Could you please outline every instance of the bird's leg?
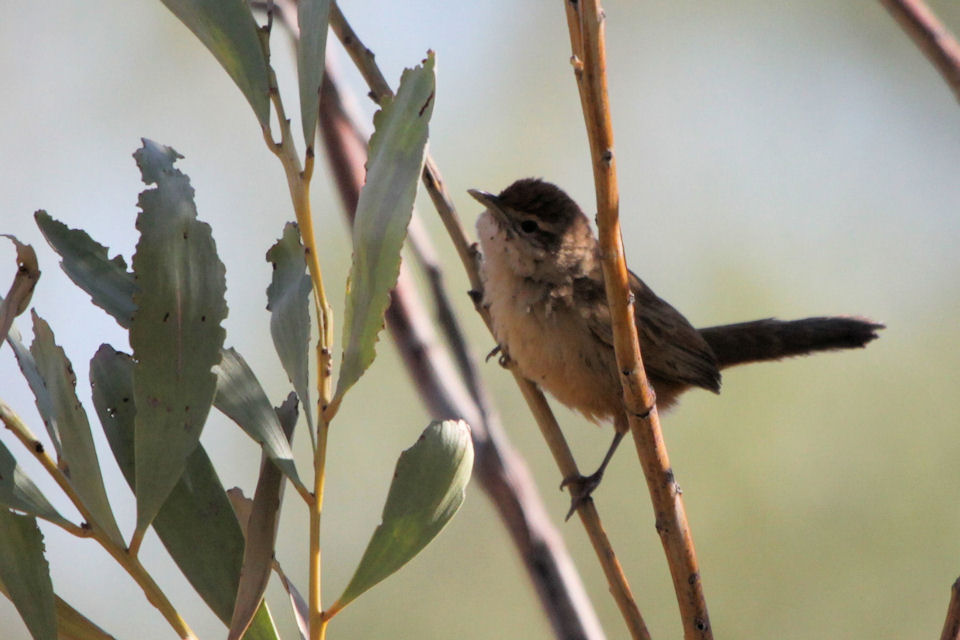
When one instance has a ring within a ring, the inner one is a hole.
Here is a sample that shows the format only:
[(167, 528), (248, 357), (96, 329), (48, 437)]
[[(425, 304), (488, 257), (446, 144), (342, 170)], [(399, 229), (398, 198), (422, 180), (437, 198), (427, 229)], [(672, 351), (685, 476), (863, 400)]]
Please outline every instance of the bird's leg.
[(613, 440), (597, 470), (588, 476), (577, 475), (566, 478), (561, 484), (561, 488), (570, 487), (571, 506), (564, 520), (569, 519), (579, 506), (589, 499), (593, 491), (599, 486), (606, 468), (625, 434), (624, 430), (617, 428)]

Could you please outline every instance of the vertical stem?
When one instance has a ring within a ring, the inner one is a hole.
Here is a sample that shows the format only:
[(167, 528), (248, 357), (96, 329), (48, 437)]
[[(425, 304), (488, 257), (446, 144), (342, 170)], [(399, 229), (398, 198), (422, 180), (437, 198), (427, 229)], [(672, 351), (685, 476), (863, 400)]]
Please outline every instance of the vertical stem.
[(598, 0), (566, 0), (565, 5), (573, 52), (573, 61), (590, 146), (596, 190), (598, 235), (605, 286), (611, 317), (618, 369), (621, 373), (625, 416), (633, 435), (650, 494), (655, 516), (655, 523), (670, 569), (686, 639), (709, 640), (712, 635), (699, 569), (681, 495), (672, 470), (662, 436), (653, 390), (649, 385), (642, 362), (636, 326), (636, 315), (630, 290), (619, 222), (619, 202), (612, 125), (607, 88), (604, 31), (605, 17)]

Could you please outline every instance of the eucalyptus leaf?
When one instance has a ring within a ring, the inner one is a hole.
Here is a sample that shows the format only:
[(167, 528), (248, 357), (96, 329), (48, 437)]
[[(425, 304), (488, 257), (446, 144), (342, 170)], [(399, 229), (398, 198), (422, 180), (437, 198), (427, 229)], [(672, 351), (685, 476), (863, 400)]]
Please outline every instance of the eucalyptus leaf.
[(309, 357), (308, 353), (310, 332), (309, 298), (311, 291), (311, 282), (306, 270), (304, 251), (296, 224), (286, 223), (282, 237), (267, 251), (266, 258), (273, 266), (272, 279), (267, 291), (268, 309), (271, 313), (270, 326), (271, 334), (279, 359), (299, 398), (304, 412), (312, 442), (315, 438), (309, 387)]
[(158, 512), (182, 474), (187, 458), (196, 448), (216, 390), (216, 378), (211, 368), (219, 362), (225, 333), (220, 324), (227, 314), (225, 299), (225, 268), (219, 259), (209, 225), (198, 220), (189, 179), (173, 166), (180, 155), (170, 148), (145, 139), (142, 147), (134, 155), (145, 183), (157, 186), (140, 194), (137, 227), (141, 234), (132, 263), (139, 290), (134, 297), (137, 308), (130, 330), (130, 342), (136, 364), (134, 368), (134, 395), (137, 407), (135, 437), (137, 517), (137, 533), (142, 533)]
[(411, 448), (403, 452), (398, 460), (382, 516), (382, 522), (376, 529), (350, 582), (336, 603), (331, 608), (332, 612), (341, 609), (364, 592), (394, 572), (420, 552), (442, 529), (463, 503), (465, 485), (469, 480), (473, 464), (474, 454), (468, 427), (464, 421), (448, 421), (431, 423)]
[(58, 596), (55, 601), (58, 629), (58, 640), (115, 640), (115, 638), (106, 632)]
[[(284, 485), (282, 473), (267, 455), (263, 455), (260, 472), (245, 531), (246, 541), (241, 578), (228, 636), (229, 640), (240, 638), (247, 630), (262, 603), (274, 560), (274, 553)], [(291, 392), (287, 399), (276, 411), (285, 435), (290, 440), (297, 420), (297, 395)]]
[(243, 640), (280, 640), (280, 636), (266, 601), (261, 601), (249, 626), (243, 636)]
[(53, 401), (39, 370), (32, 354), (24, 344), (20, 333), (15, 323), (9, 328), (6, 339), (13, 351), (19, 367), (33, 394), (37, 408), (55, 450), (58, 459), (62, 458), (62, 450), (56, 422), (52, 418), (54, 411)]
[(44, 553), (43, 537), (33, 516), (16, 514), (5, 509), (0, 509), (0, 578), (10, 599), (23, 619), (34, 640), (57, 640), (57, 625), (54, 595), (47, 562)]
[(164, 4), (188, 27), (215, 56), (247, 98), (262, 127), (269, 126), (270, 109), (269, 96), (268, 66), (263, 44), (258, 33), (258, 27), (246, 0), (163, 0)]
[(298, 628), (299, 634), (302, 640), (306, 640), (309, 635), (309, 609), (303, 596), (289, 578), (277, 565), (275, 568), (281, 581), (282, 585), (287, 592), (293, 614)]
[(17, 252), (15, 276), (6, 297), (0, 300), (0, 343), (6, 337), (15, 317), (21, 314), (26, 310), (37, 282), (41, 274), (38, 265), (36, 254), (32, 246), (21, 243), (14, 235), (4, 235), (14, 243)]
[(0, 504), (42, 518), (59, 525), (70, 524), (67, 520), (52, 506), (40, 490), (25, 473), (6, 446), (0, 441)]
[[(213, 466), (202, 445), (198, 445), (188, 458), (183, 473), (153, 522), (154, 529), (173, 559), (192, 585), (212, 610), (225, 624), (229, 624), (239, 581), (244, 545), (243, 533)], [(117, 351), (108, 345), (101, 345), (91, 362), (90, 371), (94, 405), (117, 463), (131, 489), (135, 486), (134, 440), (136, 407), (133, 391), (134, 362), (129, 355)]]
[(123, 258), (118, 255), (113, 258), (108, 258), (108, 249), (94, 240), (83, 230), (69, 228), (61, 222), (51, 217), (45, 210), (35, 212), (35, 221), (48, 243), (62, 258), (60, 266), (72, 281), (91, 296), (93, 303), (115, 318), (122, 327), (129, 328), (136, 308), (133, 297), (138, 288)]
[(302, 125), (306, 148), (312, 149), (314, 144), (319, 104), (319, 93), (324, 71), (330, 0), (298, 0), (298, 24), (300, 34), (297, 53)]
[(410, 218), (422, 167), (435, 91), (434, 57), (431, 51), (422, 66), (403, 71), (397, 96), (382, 100), (382, 108), (374, 117), (375, 130), (369, 145), (366, 182), (360, 193), (353, 231), (353, 258), (347, 290), (343, 342), (345, 347), (335, 394), (336, 402), (355, 383), (375, 358), (375, 344), (384, 323), (384, 314), (389, 304), (389, 292), (395, 285), (399, 273), (400, 253)]
[(58, 464), (95, 522), (116, 544), (123, 545), (124, 541), (116, 522), (104, 487), (100, 466), (88, 420), (76, 394), (76, 378), (72, 365), (61, 348), (55, 342), (54, 336), (48, 324), (33, 311), (32, 316), (35, 337), (30, 349), (51, 399), (53, 412), (49, 417), (43, 416), (57, 426), (52, 430), (59, 434), (62, 447), (61, 457)]
[(302, 490), (306, 490), (298, 475), (293, 458), (293, 452), (277, 416), (259, 382), (241, 355), (232, 348), (223, 350), (222, 360), (216, 368), (217, 380), (217, 390), (216, 403), (218, 408), (241, 427), (246, 433), (263, 447), (265, 452), (283, 473)]

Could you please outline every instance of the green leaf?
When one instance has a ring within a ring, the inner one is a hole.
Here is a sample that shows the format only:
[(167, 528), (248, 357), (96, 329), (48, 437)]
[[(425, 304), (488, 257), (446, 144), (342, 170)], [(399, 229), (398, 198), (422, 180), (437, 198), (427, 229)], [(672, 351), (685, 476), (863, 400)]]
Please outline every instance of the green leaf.
[(5, 509), (0, 509), (0, 579), (3, 583), (10, 599), (17, 609), (34, 639), (39, 640), (57, 640), (57, 625), (53, 589), (49, 574), (49, 567), (44, 555), (43, 537), (33, 516), (15, 514)]
[(244, 94), (253, 109), (262, 127), (268, 127), (270, 118), (268, 67), (263, 45), (258, 34), (258, 27), (246, 0), (163, 0), (164, 4), (188, 27), (215, 56)]
[(76, 377), (72, 367), (63, 350), (55, 343), (54, 336), (48, 324), (33, 311), (32, 316), (35, 337), (30, 349), (51, 399), (53, 412), (43, 418), (53, 424), (52, 430), (59, 434), (62, 452), (58, 465), (73, 487), (96, 524), (116, 543), (122, 545), (124, 541), (117, 525), (105, 491), (99, 463), (87, 416), (76, 395)]
[(306, 270), (304, 251), (296, 224), (289, 223), (284, 226), (282, 238), (270, 248), (266, 255), (267, 260), (273, 265), (272, 281), (267, 290), (268, 309), (271, 313), (270, 326), (272, 338), (281, 363), (301, 402), (312, 441), (315, 437), (309, 388), (308, 352), (310, 333), (309, 298), (311, 291), (311, 282)]
[(331, 610), (337, 611), (408, 562), (436, 536), (460, 507), (464, 498), (464, 491), (472, 470), (474, 454), (468, 427), (463, 421), (433, 422), (411, 448), (403, 452), (398, 460), (382, 516), (382, 523), (377, 527), (349, 584)]
[(0, 441), (0, 504), (47, 520), (56, 524), (68, 524), (67, 520), (53, 507), (39, 489), (24, 472), (6, 446)]
[(17, 269), (6, 298), (0, 299), (0, 342), (5, 339), (15, 317), (23, 313), (26, 309), (30, 301), (36, 284), (41, 274), (38, 265), (36, 254), (32, 246), (21, 243), (15, 236), (3, 234), (14, 243), (17, 251), (16, 265)]
[(95, 241), (83, 230), (71, 229), (49, 215), (45, 210), (35, 212), (35, 221), (48, 243), (62, 258), (60, 266), (72, 281), (91, 296), (93, 303), (115, 318), (122, 327), (129, 328), (136, 308), (133, 297), (138, 288), (123, 258), (119, 255), (108, 259), (108, 249)]
[(217, 374), (217, 388), (216, 403), (218, 408), (240, 426), (246, 433), (263, 447), (264, 451), (283, 473), (302, 490), (307, 492), (298, 475), (293, 458), (293, 453), (276, 414), (260, 384), (242, 356), (232, 348), (224, 349), (222, 360), (215, 370)]
[(130, 330), (130, 342), (136, 364), (134, 368), (134, 393), (137, 407), (135, 436), (137, 517), (137, 532), (141, 534), (153, 519), (182, 474), (186, 460), (196, 447), (216, 391), (216, 378), (211, 368), (218, 363), (225, 334), (221, 324), (227, 313), (225, 299), (225, 268), (219, 260), (209, 224), (198, 221), (189, 179), (172, 165), (180, 156), (172, 149), (145, 139), (142, 147), (134, 155), (146, 184), (156, 183), (156, 188), (140, 193), (137, 227), (141, 234), (133, 260), (133, 269), (140, 291), (133, 297), (137, 307)]
[[(228, 638), (232, 640), (241, 637), (257, 613), (267, 587), (274, 560), (274, 553), (284, 485), (282, 473), (265, 454), (261, 463), (260, 472), (246, 527), (246, 540), (242, 572)], [(291, 439), (297, 419), (297, 396), (293, 392), (276, 411), (286, 437)]]
[(113, 636), (107, 633), (66, 602), (57, 596), (55, 602), (57, 615), (58, 635), (58, 640), (116, 640)]
[[(154, 520), (153, 527), (173, 559), (191, 584), (219, 618), (227, 625), (230, 621), (239, 582), (244, 545), (243, 534), (213, 466), (202, 445), (198, 445), (188, 458), (183, 474)], [(94, 404), (117, 463), (132, 490), (135, 485), (134, 439), (136, 406), (133, 391), (134, 362), (130, 356), (116, 351), (108, 345), (102, 345), (91, 361), (90, 374)]]
[(56, 424), (51, 418), (54, 413), (53, 400), (38, 369), (37, 364), (33, 356), (23, 343), (21, 334), (14, 323), (9, 329), (7, 336), (7, 341), (13, 351), (19, 367), (27, 382), (35, 398), (36, 405), (55, 450), (58, 460), (62, 457), (61, 445), (59, 435), (56, 431)]
[(243, 636), (243, 640), (281, 640), (267, 603), (262, 600), (247, 630)]
[(309, 150), (314, 147), (316, 125), (318, 117), (319, 93), (324, 71), (326, 42), (327, 38), (330, 0), (299, 0), (298, 5), (298, 21), (300, 36), (298, 44), (298, 69), (302, 125), (306, 146)]
[(431, 51), (422, 66), (403, 71), (397, 96), (382, 101), (382, 108), (374, 117), (375, 130), (369, 145), (366, 182), (359, 196), (353, 232), (353, 260), (347, 289), (343, 343), (345, 347), (335, 397), (337, 401), (356, 382), (375, 357), (375, 345), (389, 301), (389, 291), (394, 287), (399, 273), (400, 253), (411, 214), (423, 161), (435, 90), (434, 57)]

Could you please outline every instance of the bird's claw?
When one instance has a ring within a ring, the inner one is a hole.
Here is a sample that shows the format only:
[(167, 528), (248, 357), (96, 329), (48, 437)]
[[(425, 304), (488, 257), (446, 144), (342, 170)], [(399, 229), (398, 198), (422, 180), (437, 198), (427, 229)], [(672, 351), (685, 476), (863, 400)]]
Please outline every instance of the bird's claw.
[(602, 470), (588, 476), (577, 474), (564, 479), (560, 486), (560, 489), (569, 488), (571, 499), (571, 504), (568, 512), (565, 517), (565, 521), (569, 519), (580, 507), (588, 501), (592, 501), (591, 495), (598, 488), (603, 476)]

